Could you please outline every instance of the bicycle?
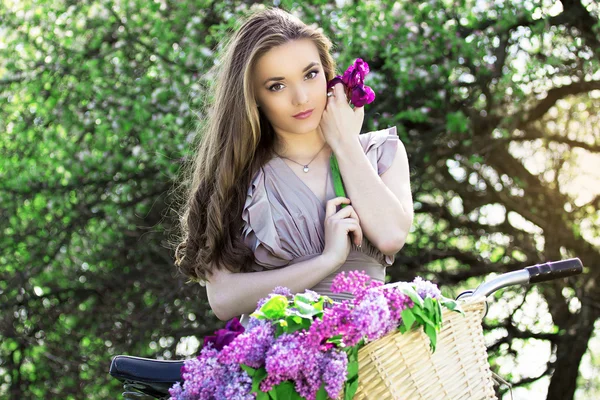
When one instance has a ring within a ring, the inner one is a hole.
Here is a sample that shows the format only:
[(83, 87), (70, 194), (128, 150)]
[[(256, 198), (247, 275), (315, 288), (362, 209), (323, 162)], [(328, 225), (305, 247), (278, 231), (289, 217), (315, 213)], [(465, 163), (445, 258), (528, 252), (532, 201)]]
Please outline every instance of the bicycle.
[[(117, 355), (112, 359), (109, 371), (110, 375), (123, 382), (124, 391), (122, 395), (126, 399), (138, 399), (149, 396), (158, 399), (166, 399), (170, 397), (168, 389), (178, 382), (183, 382), (180, 371), (184, 364), (184, 360), (159, 360), (123, 355)], [(455, 300), (464, 300), (470, 297), (474, 299), (483, 298), (485, 307), (481, 319), (487, 315), (488, 308), (487, 297), (498, 290), (508, 286), (533, 284), (580, 274), (584, 268), (578, 257), (564, 260), (544, 263), (526, 267), (520, 270), (502, 274), (480, 285), (476, 289), (463, 291), (457, 296)]]

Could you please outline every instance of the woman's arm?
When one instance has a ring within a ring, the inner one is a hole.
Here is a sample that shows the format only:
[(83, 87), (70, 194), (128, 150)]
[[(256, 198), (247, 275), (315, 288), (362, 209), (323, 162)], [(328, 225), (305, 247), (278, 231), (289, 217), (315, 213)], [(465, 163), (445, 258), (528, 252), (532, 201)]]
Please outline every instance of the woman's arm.
[(290, 289), (292, 293), (302, 292), (314, 286), (340, 267), (330, 260), (327, 255), (322, 254), (313, 258), (278, 269), (258, 272), (240, 273), (233, 273), (225, 269), (221, 270), (215, 270), (206, 282), (206, 286), (209, 303), (216, 316), (221, 320), (225, 321), (245, 313), (252, 313), (256, 308), (257, 302), (268, 295), (276, 286), (284, 286)]
[(381, 252), (387, 255), (392, 255), (396, 253), (403, 247), (413, 221), (414, 214), (412, 197), (410, 187), (409, 167), (406, 151), (401, 141), (399, 141), (395, 157), (390, 167), (380, 177), (372, 167), (357, 137), (352, 140), (347, 140), (334, 149), (346, 191), (360, 219), (360, 224), (364, 234)]

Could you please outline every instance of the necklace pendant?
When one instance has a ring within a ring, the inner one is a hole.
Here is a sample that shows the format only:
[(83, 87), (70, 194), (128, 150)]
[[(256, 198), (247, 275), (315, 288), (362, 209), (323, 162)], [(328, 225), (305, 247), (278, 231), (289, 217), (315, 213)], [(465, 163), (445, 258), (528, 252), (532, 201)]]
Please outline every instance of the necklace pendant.
[(303, 170), (306, 174), (309, 170), (309, 169), (308, 165), (305, 165), (303, 169)]

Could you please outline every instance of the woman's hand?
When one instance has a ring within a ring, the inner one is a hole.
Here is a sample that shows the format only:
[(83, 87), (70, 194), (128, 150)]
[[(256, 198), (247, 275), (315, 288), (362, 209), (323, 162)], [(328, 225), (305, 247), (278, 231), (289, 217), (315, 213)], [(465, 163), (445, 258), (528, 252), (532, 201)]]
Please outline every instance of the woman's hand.
[(327, 103), (320, 122), (319, 127), (324, 138), (334, 151), (347, 140), (356, 140), (361, 130), (364, 119), (364, 107), (356, 107), (352, 109), (346, 96), (345, 89), (343, 83), (338, 83), (331, 89), (335, 95), (327, 98)]
[(335, 268), (339, 268), (346, 260), (351, 248), (350, 232), (352, 232), (353, 240), (355, 245), (362, 246), (363, 235), (358, 216), (351, 205), (345, 207), (336, 212), (336, 207), (342, 203), (349, 204), (351, 199), (343, 197), (337, 197), (327, 201), (326, 212), (324, 221), (325, 241), (325, 246), (322, 255), (326, 256)]

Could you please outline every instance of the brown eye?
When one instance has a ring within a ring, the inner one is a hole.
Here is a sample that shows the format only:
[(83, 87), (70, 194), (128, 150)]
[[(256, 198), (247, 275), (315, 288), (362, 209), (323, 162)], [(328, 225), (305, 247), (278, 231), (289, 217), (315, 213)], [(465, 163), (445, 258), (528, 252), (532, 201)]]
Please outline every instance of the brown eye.
[[(271, 85), (268, 90), (271, 91), (277, 92), (281, 90), (274, 90), (272, 89), (278, 86), (282, 86), (282, 84), (278, 83)], [(312, 70), (305, 76), (307, 76), (313, 73), (316, 74), (310, 79), (313, 79), (318, 75), (319, 71), (317, 70)]]
[(318, 76), (318, 72), (320, 71), (316, 70), (312, 70), (314, 71), (311, 71), (308, 73), (310, 74), (314, 72), (315, 74), (313, 77), (314, 80), (314, 76), (315, 78), (317, 74)]
[[(278, 83), (273, 85), (268, 89), (271, 91), (273, 91), (273, 88), (277, 86), (281, 86), (282, 85)], [(276, 91), (278, 91), (277, 89)]]

